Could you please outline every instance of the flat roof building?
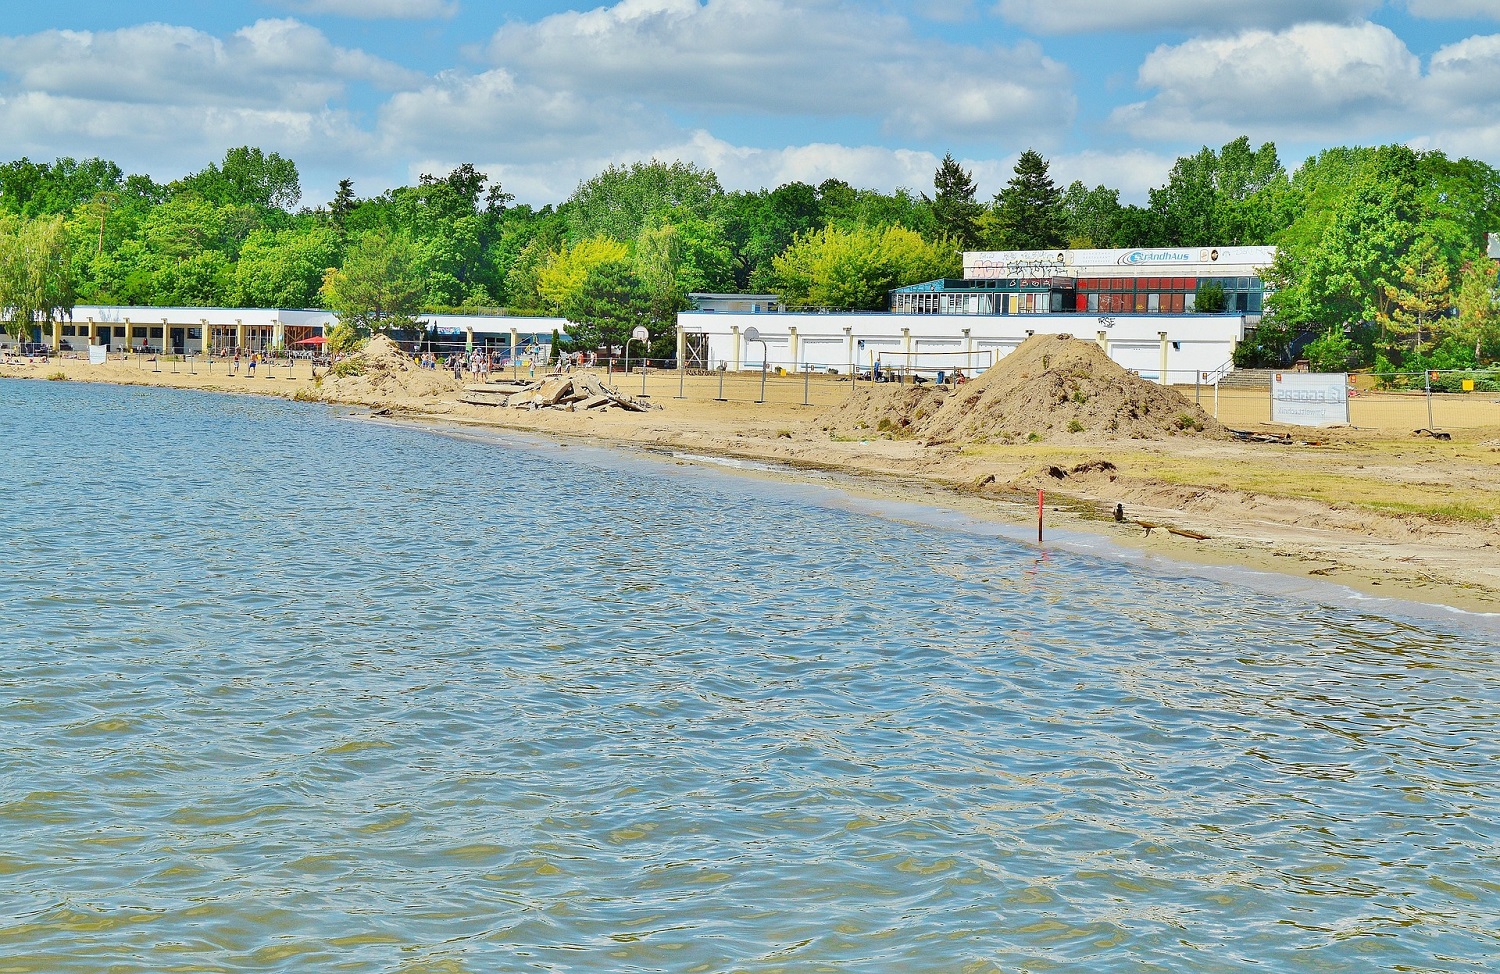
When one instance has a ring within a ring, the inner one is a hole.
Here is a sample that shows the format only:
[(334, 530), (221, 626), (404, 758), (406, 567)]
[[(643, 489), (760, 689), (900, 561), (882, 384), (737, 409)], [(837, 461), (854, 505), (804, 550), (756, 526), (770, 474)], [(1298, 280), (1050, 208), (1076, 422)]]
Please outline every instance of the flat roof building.
[(1275, 247), (1210, 247), (1202, 248), (966, 252), (963, 256), (964, 277), (915, 284), (891, 291), (891, 312), (901, 314), (1036, 314), (1040, 313), (1147, 314), (1195, 313), (1197, 292), (1206, 284), (1218, 284), (1226, 294), (1225, 313), (1259, 316), (1263, 312), (1265, 288), (1260, 272), (1275, 259)]

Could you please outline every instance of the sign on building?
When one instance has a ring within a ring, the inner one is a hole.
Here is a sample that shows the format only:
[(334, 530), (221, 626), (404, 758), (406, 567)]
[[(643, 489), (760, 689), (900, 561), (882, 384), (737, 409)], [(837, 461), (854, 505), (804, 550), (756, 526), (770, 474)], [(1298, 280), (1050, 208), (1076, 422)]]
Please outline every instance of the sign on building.
[(1273, 374), (1271, 386), (1272, 422), (1292, 425), (1315, 426), (1345, 424), (1349, 423), (1348, 373), (1314, 373), (1278, 372)]

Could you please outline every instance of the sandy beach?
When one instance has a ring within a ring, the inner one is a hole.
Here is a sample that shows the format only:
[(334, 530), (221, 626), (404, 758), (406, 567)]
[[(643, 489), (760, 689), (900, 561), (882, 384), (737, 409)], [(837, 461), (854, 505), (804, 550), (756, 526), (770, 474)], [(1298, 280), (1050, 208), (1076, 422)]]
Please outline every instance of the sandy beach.
[[(1500, 408), (1496, 424), (1451, 429), (1451, 441), (1411, 435), (1424, 422), (1418, 401), (1402, 405), (1381, 428), (1281, 429), (1246, 416), (1220, 415), (1233, 428), (1290, 434), (1293, 442), (1247, 442), (1219, 435), (1134, 430), (1110, 436), (1096, 431), (1014, 435), (923, 436), (856, 418), (910, 392), (819, 378), (811, 401), (716, 401), (718, 377), (665, 373), (645, 378), (647, 411), (522, 409), (460, 403), (467, 380), (386, 360), (357, 376), (315, 381), (308, 362), (229, 375), (225, 363), (55, 360), (0, 366), (0, 377), (158, 386), (361, 405), (394, 417), (508, 428), (551, 436), (674, 450), (680, 454), (753, 459), (784, 466), (790, 478), (800, 469), (845, 473), (850, 489), (883, 497), (951, 507), (980, 518), (1034, 524), (1037, 490), (1045, 490), (1049, 526), (1098, 533), (1119, 544), (1190, 563), (1230, 565), (1341, 584), (1363, 592), (1484, 612), (1500, 612)], [(924, 391), (907, 408), (937, 410), (960, 390)], [(639, 374), (598, 377), (639, 398)]]

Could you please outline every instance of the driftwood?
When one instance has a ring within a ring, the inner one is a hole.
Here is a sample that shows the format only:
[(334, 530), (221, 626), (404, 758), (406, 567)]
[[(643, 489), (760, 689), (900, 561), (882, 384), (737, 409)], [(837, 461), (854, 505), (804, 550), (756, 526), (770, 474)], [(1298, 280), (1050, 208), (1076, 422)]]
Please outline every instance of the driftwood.
[(1154, 529), (1162, 529), (1173, 535), (1196, 540), (1209, 540), (1210, 536), (1191, 530), (1175, 528), (1168, 525), (1140, 520), (1133, 522), (1144, 528), (1145, 533), (1148, 537)]

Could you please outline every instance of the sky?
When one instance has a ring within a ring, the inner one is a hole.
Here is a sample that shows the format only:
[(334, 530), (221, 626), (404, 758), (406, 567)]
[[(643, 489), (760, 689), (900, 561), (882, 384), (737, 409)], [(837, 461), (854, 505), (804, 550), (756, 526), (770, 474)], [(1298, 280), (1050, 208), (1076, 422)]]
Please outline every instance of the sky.
[(933, 170), (949, 151), (972, 172), (984, 201), (1003, 188), (1020, 153), (1033, 147), (1049, 159), (1054, 180), (1117, 187), (1126, 202), (1143, 202), (1179, 156), (1247, 134), (1253, 143), (1275, 142), (1288, 169), (1327, 146), (1400, 142), (1500, 165), (1500, 0), (801, 0), (626, 0), (595, 7), (542, 0), (497, 3), (478, 0), (56, 0), (49, 4), (7, 2), (0, 13), (0, 159), (100, 156), (164, 182), (198, 170), (238, 144), (278, 152), (299, 164), (306, 206), (327, 202), (343, 177), (364, 197), (470, 162), (527, 204), (558, 203), (605, 166), (650, 159), (689, 161), (713, 169), (726, 189), (751, 189), (837, 177), (861, 187), (931, 192)]

